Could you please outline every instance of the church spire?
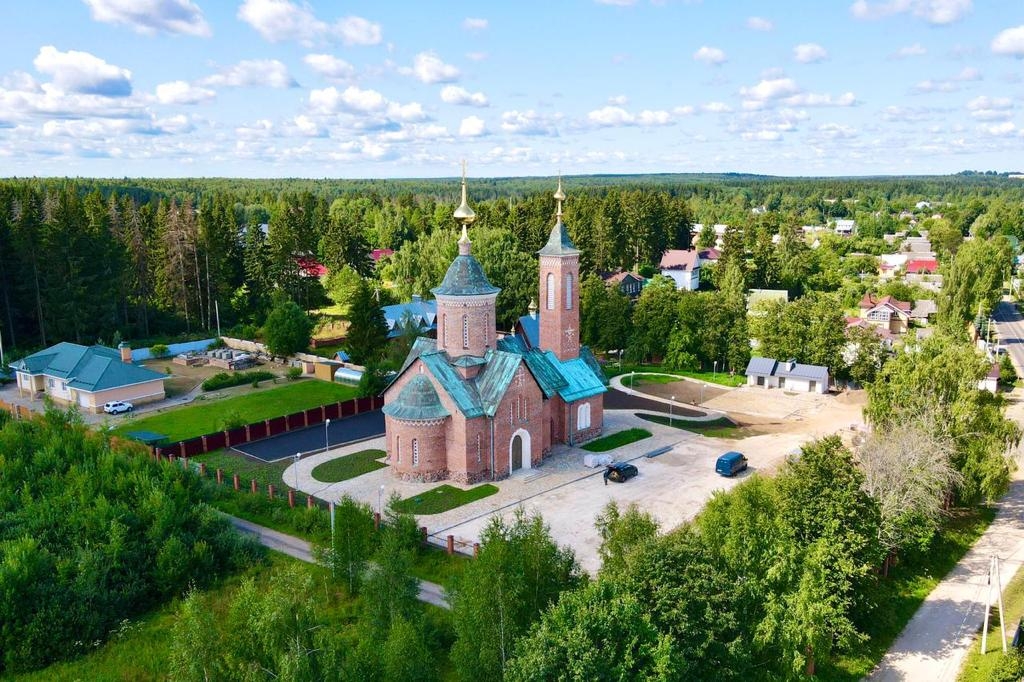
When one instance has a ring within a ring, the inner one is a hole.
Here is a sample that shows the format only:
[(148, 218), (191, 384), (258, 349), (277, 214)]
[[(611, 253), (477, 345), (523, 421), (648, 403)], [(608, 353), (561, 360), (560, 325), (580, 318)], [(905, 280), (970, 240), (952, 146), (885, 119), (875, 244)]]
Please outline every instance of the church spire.
[(553, 196), (557, 200), (556, 217), (557, 221), (561, 223), (562, 213), (562, 203), (566, 197), (562, 189), (560, 170), (559, 172), (557, 189)]
[(542, 255), (575, 255), (579, 253), (569, 237), (567, 229), (562, 220), (562, 202), (567, 198), (562, 188), (561, 178), (559, 173), (557, 189), (553, 196), (556, 201), (556, 221), (549, 235), (549, 239), (545, 245), (538, 253)]
[(466, 173), (466, 163), (463, 159), (462, 164), (461, 203), (452, 216), (463, 226), (463, 235), (467, 242), (469, 237), (466, 237), (466, 228), (474, 222), (476, 218), (475, 213), (468, 204), (467, 196)]

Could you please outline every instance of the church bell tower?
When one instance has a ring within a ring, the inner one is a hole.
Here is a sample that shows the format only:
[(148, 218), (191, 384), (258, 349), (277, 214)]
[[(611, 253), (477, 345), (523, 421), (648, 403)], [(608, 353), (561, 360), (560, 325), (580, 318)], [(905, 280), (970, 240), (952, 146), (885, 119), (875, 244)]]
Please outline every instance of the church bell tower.
[(580, 348), (579, 339), (579, 251), (572, 243), (562, 219), (562, 203), (565, 198), (560, 179), (554, 197), (557, 203), (556, 222), (545, 245), (539, 252), (539, 279), (540, 323), (539, 340), (541, 349), (553, 351), (561, 361), (578, 357)]

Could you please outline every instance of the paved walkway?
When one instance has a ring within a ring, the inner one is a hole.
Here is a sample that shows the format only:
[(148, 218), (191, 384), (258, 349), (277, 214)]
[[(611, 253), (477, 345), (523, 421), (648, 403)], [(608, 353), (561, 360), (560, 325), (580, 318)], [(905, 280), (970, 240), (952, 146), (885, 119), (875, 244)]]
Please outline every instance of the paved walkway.
[[(712, 421), (728, 416), (723, 412), (679, 401), (676, 401), (648, 392), (627, 387), (623, 385), (623, 378), (632, 375), (624, 374), (610, 378), (609, 387), (630, 396), (636, 396), (649, 403), (660, 403), (667, 406), (672, 405), (676, 410), (675, 414), (682, 420), (693, 421)], [(712, 387), (717, 392), (723, 390), (731, 390), (730, 388), (686, 377), (655, 372), (642, 372), (641, 375), (667, 376), (675, 377), (679, 380), (689, 382), (698, 387), (702, 385)], [(648, 404), (643, 407), (650, 407)]]
[[(1024, 562), (1024, 479), (1019, 472), (1007, 495), (1001, 500), (996, 518), (983, 535), (950, 573), (931, 592), (877, 667), (867, 679), (873, 682), (924, 680), (931, 682), (951, 682), (955, 680), (966, 655), (983, 622), (984, 610), (979, 600), (985, 599), (990, 556), (997, 555), (1001, 561), (1000, 572), (1004, 588)], [(998, 646), (998, 635), (988, 646)], [(1008, 637), (1013, 636), (1008, 622)]]
[[(245, 520), (234, 516), (228, 516), (232, 523), (236, 528), (243, 532), (255, 535), (261, 544), (271, 549), (308, 563), (316, 563), (312, 553), (311, 545), (306, 541)], [(419, 580), (418, 600), (446, 609), (450, 608), (444, 594), (444, 588), (440, 585), (427, 581)]]

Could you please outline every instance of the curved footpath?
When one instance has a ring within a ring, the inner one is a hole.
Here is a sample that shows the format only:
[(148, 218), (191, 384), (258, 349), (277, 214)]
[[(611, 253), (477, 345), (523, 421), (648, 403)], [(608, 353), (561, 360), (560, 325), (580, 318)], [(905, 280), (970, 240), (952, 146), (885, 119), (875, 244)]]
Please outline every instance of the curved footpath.
[[(675, 418), (681, 421), (714, 421), (728, 416), (723, 412), (699, 406), (695, 407), (689, 404), (671, 400), (660, 396), (624, 386), (621, 379), (629, 374), (623, 374), (612, 377), (609, 381), (609, 387), (629, 395), (639, 397), (646, 401), (651, 401), (674, 406), (691, 413), (698, 410), (703, 411), (703, 415), (695, 416), (691, 414), (677, 412)], [(675, 377), (681, 381), (688, 381), (699, 385), (708, 383), (685, 377), (655, 372), (642, 372), (641, 375), (665, 376)], [(731, 387), (727, 387), (716, 384), (715, 387), (731, 390)]]
[[(261, 544), (271, 549), (308, 563), (316, 563), (312, 553), (312, 548), (309, 542), (248, 521), (240, 518), (229, 515), (229, 519), (236, 528), (242, 532), (254, 535)], [(446, 609), (450, 608), (444, 594), (444, 589), (441, 585), (427, 581), (418, 580), (419, 590), (418, 597), (420, 601)]]

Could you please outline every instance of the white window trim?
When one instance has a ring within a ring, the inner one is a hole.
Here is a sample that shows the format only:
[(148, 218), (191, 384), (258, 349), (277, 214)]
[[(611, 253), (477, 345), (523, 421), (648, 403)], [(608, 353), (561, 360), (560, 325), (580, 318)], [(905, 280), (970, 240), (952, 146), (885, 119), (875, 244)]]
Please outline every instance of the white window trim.
[(546, 278), (547, 287), (546, 298), (546, 309), (553, 310), (555, 306), (555, 278), (554, 274), (549, 272)]
[(419, 466), (419, 456), (418, 439), (414, 438), (412, 441), (412, 464), (415, 468)]

